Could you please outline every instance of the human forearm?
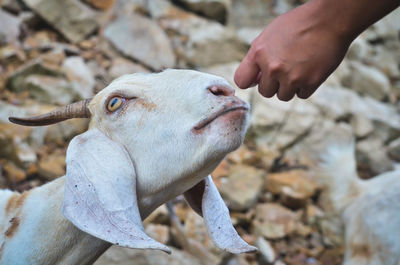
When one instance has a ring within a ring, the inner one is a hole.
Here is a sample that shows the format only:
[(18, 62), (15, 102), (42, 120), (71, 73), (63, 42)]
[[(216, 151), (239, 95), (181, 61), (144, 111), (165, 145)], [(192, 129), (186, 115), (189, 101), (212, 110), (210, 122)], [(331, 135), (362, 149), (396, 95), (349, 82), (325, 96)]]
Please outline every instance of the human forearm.
[(333, 33), (337, 33), (338, 35), (352, 40), (368, 27), (395, 9), (400, 5), (400, 0), (314, 0), (307, 3), (310, 12), (318, 22), (320, 26), (325, 26)]

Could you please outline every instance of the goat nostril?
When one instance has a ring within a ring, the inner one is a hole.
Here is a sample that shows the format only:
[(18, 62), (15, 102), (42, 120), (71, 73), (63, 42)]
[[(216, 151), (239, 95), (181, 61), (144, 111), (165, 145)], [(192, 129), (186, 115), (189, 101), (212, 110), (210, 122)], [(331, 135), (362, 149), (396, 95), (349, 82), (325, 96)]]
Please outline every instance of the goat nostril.
[(214, 85), (209, 87), (208, 86), (208, 90), (213, 94), (216, 96), (233, 96), (234, 94), (234, 90), (231, 88), (227, 86), (219, 85)]

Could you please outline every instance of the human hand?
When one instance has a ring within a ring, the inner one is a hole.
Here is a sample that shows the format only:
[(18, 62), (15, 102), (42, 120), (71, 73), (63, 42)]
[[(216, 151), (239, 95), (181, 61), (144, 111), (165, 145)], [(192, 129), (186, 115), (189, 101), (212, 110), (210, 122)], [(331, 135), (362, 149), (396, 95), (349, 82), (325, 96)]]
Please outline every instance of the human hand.
[(310, 97), (314, 92), (340, 64), (353, 38), (342, 35), (340, 31), (333, 28), (332, 24), (335, 24), (335, 20), (330, 20), (315, 7), (312, 1), (274, 19), (253, 42), (246, 56), (241, 63), (235, 73), (235, 83), (241, 88), (247, 88), (258, 83), (258, 90), (264, 97), (273, 97), (276, 93), (279, 100), (290, 101), (296, 95), (303, 99)]

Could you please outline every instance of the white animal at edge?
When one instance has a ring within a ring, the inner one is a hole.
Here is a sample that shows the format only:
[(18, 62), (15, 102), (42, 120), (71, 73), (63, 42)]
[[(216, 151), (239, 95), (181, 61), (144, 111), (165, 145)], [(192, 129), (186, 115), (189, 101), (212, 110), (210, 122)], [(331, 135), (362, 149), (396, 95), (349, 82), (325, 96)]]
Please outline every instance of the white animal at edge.
[(10, 118), (11, 121), (25, 125), (42, 125), (54, 123), (73, 117), (91, 117), (89, 130), (73, 139), (68, 146), (66, 162), (67, 166), (66, 175), (42, 186), (20, 194), (6, 190), (0, 191), (0, 215), (1, 219), (0, 252), (0, 263), (13, 265), (38, 264), (91, 264), (113, 244), (133, 248), (162, 250), (169, 253), (170, 249), (145, 234), (142, 222), (155, 208), (182, 193), (193, 209), (203, 216), (210, 237), (218, 247), (233, 253), (256, 251), (240, 238), (231, 223), (228, 210), (220, 196), (209, 174), (213, 171), (226, 154), (236, 149), (241, 145), (247, 128), (248, 104), (234, 96), (234, 91), (225, 79), (216, 76), (189, 70), (167, 70), (160, 73), (125, 75), (115, 80), (99, 93), (76, 113), (73, 106), (52, 113), (43, 118)]
[(323, 162), (321, 166), (321, 172), (327, 186), (329, 195), (334, 207), (340, 214), (345, 226), (345, 252), (343, 265), (400, 265), (400, 170), (397, 170), (385, 173), (368, 180), (360, 179), (357, 174), (354, 147), (354, 143), (349, 141), (329, 146), (323, 157)]

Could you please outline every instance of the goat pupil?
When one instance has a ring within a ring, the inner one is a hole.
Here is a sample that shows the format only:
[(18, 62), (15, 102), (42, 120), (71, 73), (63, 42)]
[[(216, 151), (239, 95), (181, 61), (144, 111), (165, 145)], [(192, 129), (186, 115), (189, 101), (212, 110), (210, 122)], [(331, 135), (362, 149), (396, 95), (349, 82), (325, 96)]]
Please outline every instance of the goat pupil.
[(113, 106), (117, 103), (118, 99), (116, 98), (114, 98), (111, 103), (111, 107), (115, 107)]

